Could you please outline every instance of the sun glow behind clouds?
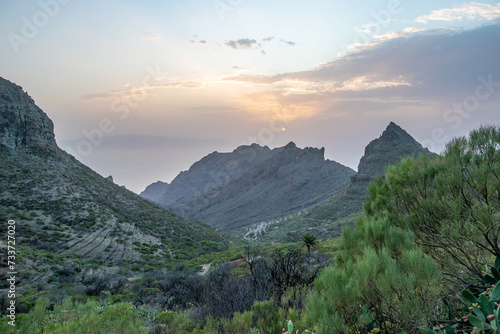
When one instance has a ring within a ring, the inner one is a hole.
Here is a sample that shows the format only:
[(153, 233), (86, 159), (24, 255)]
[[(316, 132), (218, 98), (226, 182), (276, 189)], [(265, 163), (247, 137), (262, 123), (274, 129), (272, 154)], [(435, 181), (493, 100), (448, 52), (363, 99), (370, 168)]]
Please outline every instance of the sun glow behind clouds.
[(358, 91), (374, 89), (379, 88), (393, 87), (402, 86), (411, 86), (411, 84), (407, 82), (400, 76), (399, 80), (385, 81), (375, 81), (371, 80), (366, 76), (361, 76), (349, 81), (343, 83), (343, 87), (338, 90), (347, 90)]

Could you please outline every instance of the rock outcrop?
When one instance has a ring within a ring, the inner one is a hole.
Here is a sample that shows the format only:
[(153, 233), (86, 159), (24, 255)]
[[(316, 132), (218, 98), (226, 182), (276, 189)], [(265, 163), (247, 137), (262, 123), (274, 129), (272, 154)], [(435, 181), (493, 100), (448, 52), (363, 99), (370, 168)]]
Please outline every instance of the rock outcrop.
[(425, 148), (403, 129), (392, 121), (378, 138), (374, 139), (366, 146), (364, 154), (359, 163), (358, 168), (358, 173), (352, 176), (350, 184), (346, 191), (339, 196), (333, 197), (311, 209), (309, 215), (310, 219), (330, 219), (334, 217), (338, 219), (354, 213), (361, 212), (363, 203), (366, 197), (369, 183), (378, 175), (383, 175), (386, 167), (390, 165), (398, 163), (405, 157), (417, 157), (421, 155), (431, 156), (435, 154)]
[(390, 123), (380, 137), (371, 141), (366, 147), (363, 157), (360, 160), (358, 167), (358, 173), (354, 179), (370, 180), (379, 174), (383, 174), (387, 166), (400, 162), (403, 157), (416, 157), (422, 155), (432, 156), (432, 152), (425, 148), (404, 130), (395, 123), (391, 122)]
[(40, 108), (36, 106), (32, 98), (20, 87), (7, 80), (0, 78), (0, 150), (4, 150), (12, 153), (23, 151), (40, 156), (55, 155), (57, 151), (57, 147), (53, 130), (53, 123), (48, 117)]
[(271, 151), (267, 146), (262, 147), (256, 144), (250, 145), (243, 145), (239, 147), (232, 152), (226, 153), (213, 152), (192, 165), (188, 171), (181, 172), (170, 184), (159, 181), (148, 186), (140, 195), (145, 198), (149, 199), (162, 205), (167, 206), (182, 198), (193, 196), (201, 192), (205, 192), (223, 184), (244, 172), (248, 168), (259, 163), (267, 158), (267, 154)]

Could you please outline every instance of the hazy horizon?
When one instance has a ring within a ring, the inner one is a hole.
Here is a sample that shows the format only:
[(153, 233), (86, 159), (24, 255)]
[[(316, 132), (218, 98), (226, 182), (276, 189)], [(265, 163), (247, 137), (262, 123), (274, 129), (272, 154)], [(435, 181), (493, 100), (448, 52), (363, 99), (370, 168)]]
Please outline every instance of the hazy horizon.
[(4, 2), (0, 6), (0, 76), (22, 86), (54, 122), (56, 138), (61, 147), (104, 176), (113, 175), (115, 182), (137, 192), (156, 180), (170, 181), (182, 170), (212, 151), (228, 152), (243, 144), (256, 143), (274, 148), (293, 141), (300, 147), (325, 147), (325, 157), (355, 169), (366, 145), (377, 138), (392, 120), (433, 152), (440, 153), (451, 138), (464, 135), (483, 124), (500, 124), (500, 2), (485, 1), (437, 3), (432, 1), (359, 1), (355, 3), (319, 1), (163, 1), (100, 1), (41, 0), (34, 2)]

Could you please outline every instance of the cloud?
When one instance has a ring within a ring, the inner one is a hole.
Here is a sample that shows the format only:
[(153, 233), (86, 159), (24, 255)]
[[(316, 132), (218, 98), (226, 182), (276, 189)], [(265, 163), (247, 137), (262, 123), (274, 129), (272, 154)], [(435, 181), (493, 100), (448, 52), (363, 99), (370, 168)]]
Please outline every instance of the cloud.
[(243, 38), (244, 39), (232, 40), (231, 40), (225, 43), (225, 45), (232, 49), (251, 49), (254, 45), (258, 45), (257, 41), (255, 39)]
[(378, 23), (372, 22), (374, 23), (369, 23), (359, 26), (354, 27), (354, 30), (366, 34), (372, 34), (372, 28), (378, 27), (381, 25)]
[(160, 40), (161, 38), (162, 37), (158, 34), (151, 33), (147, 32), (142, 32), (142, 36), (144, 40)]
[(441, 9), (432, 11), (430, 14), (418, 17), (415, 21), (421, 23), (427, 23), (430, 21), (461, 21), (465, 20), (469, 21), (480, 20), (494, 20), (500, 18), (500, 3), (494, 4), (488, 4), (473, 2), (452, 8)]
[(266, 88), (272, 91), (278, 91), (289, 97), (293, 95), (316, 94), (320, 99), (327, 95), (332, 99), (389, 99), (393, 101), (462, 100), (473, 92), (478, 84), (478, 77), (487, 78), (490, 74), (495, 82), (500, 82), (500, 43), (493, 43), (500, 35), (500, 24), (495, 24), (464, 31), (436, 30), (413, 33), (416, 29), (409, 29), (409, 33), (399, 33), (370, 43), (368, 47), (325, 63), (311, 70), (270, 75), (254, 73), (232, 75), (224, 77), (224, 81), (245, 83)]
[(190, 40), (190, 44), (195, 44), (206, 45), (209, 43), (205, 40), (201, 40), (197, 41), (194, 40)]
[(260, 40), (260, 42), (253, 38), (243, 38), (235, 40), (229, 40), (222, 44), (217, 43), (218, 48), (227, 48), (235, 50), (244, 50), (242, 49), (251, 50), (255, 50), (260, 51), (264, 56), (268, 53), (263, 49), (262, 44), (271, 42), (276, 43), (283, 43), (289, 46), (293, 46), (298, 45), (294, 42), (289, 40), (282, 39), (278, 40), (273, 36), (269, 36)]
[[(500, 24), (491, 24), (468, 30), (452, 30), (448, 29), (426, 30), (408, 28), (403, 31), (377, 36), (354, 52), (331, 60), (309, 70), (274, 74), (256, 73), (238, 66), (233, 66), (234, 73), (220, 78), (181, 81), (171, 78), (165, 78), (152, 86), (140, 87), (124, 86), (103, 94), (94, 94), (83, 97), (90, 100), (115, 98), (135, 94), (152, 94), (153, 89), (164, 87), (171, 88), (196, 89), (212, 82), (236, 83), (241, 87), (249, 86), (253, 94), (245, 94), (231, 99), (231, 105), (259, 117), (265, 117), (279, 111), (289, 120), (311, 117), (326, 112), (339, 115), (341, 111), (336, 107), (341, 106), (345, 110), (354, 105), (360, 108), (367, 105), (394, 105), (394, 109), (387, 107), (388, 112), (395, 112), (396, 107), (402, 110), (439, 110), (439, 105), (461, 103), (467, 97), (475, 93), (480, 77), (493, 82), (495, 92), (488, 101), (480, 102), (484, 105), (500, 101), (500, 45), (494, 42), (500, 35)], [(257, 51), (258, 43), (249, 42)]]
[[(415, 34), (424, 32), (427, 29), (412, 27), (408, 27), (400, 31), (389, 31), (383, 34), (372, 35), (371, 36), (372, 32), (368, 30), (364, 30), (358, 27), (358, 31), (362, 34), (355, 38), (355, 41), (352, 43), (343, 47), (343, 51), (338, 56), (343, 57), (349, 54), (354, 53), (360, 52), (365, 50), (370, 49), (378, 45), (382, 42), (392, 39), (404, 37), (410, 37)], [(378, 24), (369, 25), (364, 26), (375, 26)]]
[(284, 43), (289, 46), (295, 46), (296, 44), (295, 42), (282, 39), (281, 38), (280, 42)]

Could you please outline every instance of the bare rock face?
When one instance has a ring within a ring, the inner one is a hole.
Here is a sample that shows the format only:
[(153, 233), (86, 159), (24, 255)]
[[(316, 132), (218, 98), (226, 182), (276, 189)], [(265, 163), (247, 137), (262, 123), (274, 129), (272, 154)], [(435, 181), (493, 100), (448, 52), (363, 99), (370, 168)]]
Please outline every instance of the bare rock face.
[[(180, 174), (169, 184), (159, 182), (149, 186), (141, 195), (155, 201), (161, 205), (179, 214), (202, 221), (228, 232), (255, 223), (277, 219), (299, 212), (343, 190), (349, 183), (349, 177), (356, 172), (338, 163), (324, 159), (324, 148), (299, 148), (291, 141), (286, 146), (273, 149), (255, 144), (239, 147), (229, 153), (211, 153), (191, 166), (189, 170)], [(158, 196), (163, 191), (164, 195)]]
[(146, 187), (146, 189), (140, 194), (141, 196), (150, 200), (154, 202), (158, 202), (161, 198), (167, 191), (169, 184), (165, 182), (160, 181), (156, 181), (158, 182), (153, 183)]
[(12, 153), (21, 152), (25, 152), (41, 156), (47, 156), (54, 155), (57, 151), (57, 146), (55, 141), (52, 122), (44, 112), (40, 108), (36, 106), (32, 98), (19, 86), (7, 80), (0, 77), (0, 150), (6, 150)]
[(405, 157), (417, 157), (421, 155), (433, 156), (429, 150), (425, 148), (403, 129), (391, 121), (379, 138), (373, 140), (366, 146), (364, 154), (358, 166), (358, 174), (352, 177), (352, 182), (367, 182), (375, 178), (378, 174), (383, 175), (386, 167), (393, 164), (398, 163)]

